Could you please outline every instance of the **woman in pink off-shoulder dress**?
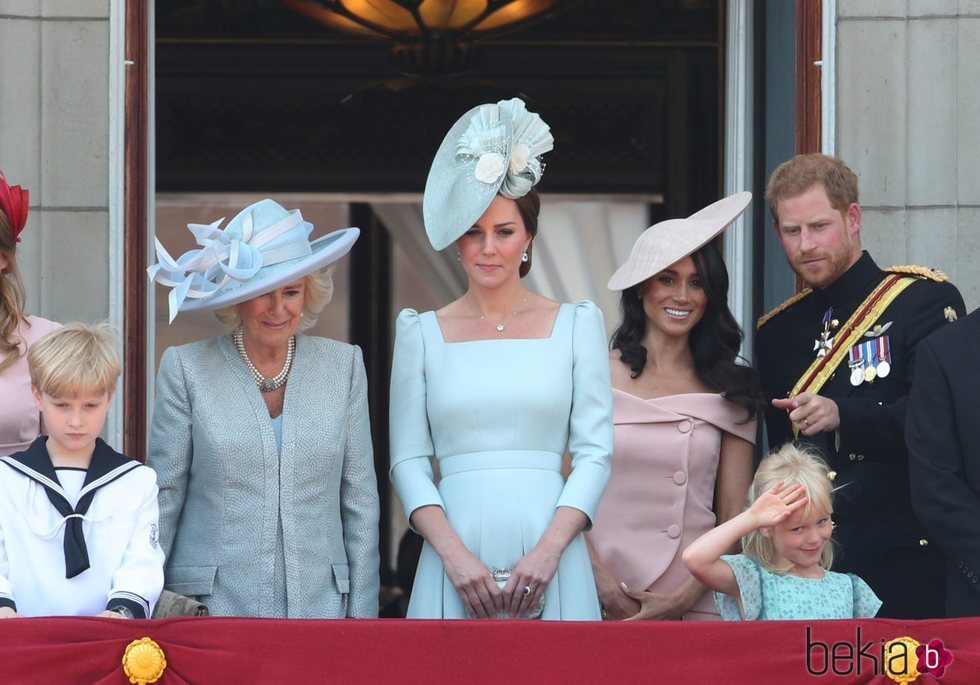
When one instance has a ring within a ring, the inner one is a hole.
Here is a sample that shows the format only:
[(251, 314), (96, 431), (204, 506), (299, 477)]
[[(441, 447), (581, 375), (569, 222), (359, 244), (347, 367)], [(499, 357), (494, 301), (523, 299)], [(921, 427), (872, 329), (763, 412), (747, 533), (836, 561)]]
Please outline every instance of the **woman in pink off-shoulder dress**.
[(684, 548), (706, 531), (740, 512), (751, 479), (757, 413), (761, 400), (756, 375), (750, 368), (736, 363), (742, 334), (727, 305), (728, 272), (712, 240), (737, 218), (751, 199), (750, 193), (739, 193), (715, 203), (686, 219), (667, 220), (648, 229), (636, 242), (628, 260), (609, 281), (610, 289), (621, 290), (622, 321), (613, 336), (611, 357), (615, 434), (612, 474), (588, 538), (603, 616), (610, 619), (718, 619), (711, 593), (690, 575), (680, 558)]

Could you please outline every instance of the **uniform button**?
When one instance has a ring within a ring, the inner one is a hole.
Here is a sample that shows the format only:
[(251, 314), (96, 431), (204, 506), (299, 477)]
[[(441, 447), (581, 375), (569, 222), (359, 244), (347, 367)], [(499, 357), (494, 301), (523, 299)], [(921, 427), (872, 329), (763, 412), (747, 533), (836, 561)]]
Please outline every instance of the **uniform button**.
[(854, 453), (850, 453), (848, 457), (850, 461), (854, 461), (856, 459), (856, 455)]
[(693, 426), (693, 422), (689, 419), (685, 419), (677, 423), (679, 432), (684, 433), (690, 432)]
[(667, 532), (668, 536), (675, 539), (679, 537), (681, 533), (681, 527), (675, 524), (673, 524), (668, 527)]
[(929, 545), (929, 541), (927, 539), (923, 538), (918, 541), (918, 544), (922, 547), (926, 547)]
[(832, 482), (834, 482), (837, 476), (837, 472), (835, 471), (829, 471), (828, 474), (828, 479)]
[(685, 473), (681, 471), (673, 473), (673, 482), (678, 485), (682, 485), (686, 482), (687, 478)]
[(860, 454), (859, 453), (856, 457), (857, 461), (861, 461), (865, 458), (864, 455)]

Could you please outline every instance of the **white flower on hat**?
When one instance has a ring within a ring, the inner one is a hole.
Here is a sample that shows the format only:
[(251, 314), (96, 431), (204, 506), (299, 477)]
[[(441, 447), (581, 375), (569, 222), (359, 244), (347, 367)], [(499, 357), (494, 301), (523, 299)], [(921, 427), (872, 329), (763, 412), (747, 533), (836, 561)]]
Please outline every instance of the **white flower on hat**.
[(512, 174), (518, 174), (522, 172), (527, 168), (530, 155), (531, 155), (530, 147), (527, 144), (517, 143), (512, 148), (508, 171)]
[(481, 155), (478, 160), (474, 172), (476, 179), (482, 183), (490, 185), (495, 185), (507, 169), (504, 158), (501, 154), (494, 152), (489, 152)]

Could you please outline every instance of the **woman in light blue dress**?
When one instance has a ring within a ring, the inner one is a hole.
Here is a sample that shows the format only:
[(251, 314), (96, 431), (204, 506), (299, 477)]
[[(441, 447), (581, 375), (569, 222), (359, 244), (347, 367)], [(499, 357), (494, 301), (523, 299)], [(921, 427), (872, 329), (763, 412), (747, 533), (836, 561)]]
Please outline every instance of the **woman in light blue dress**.
[[(519, 617), (571, 620), (599, 620), (600, 610), (582, 531), (589, 527), (609, 475), (612, 441), (611, 390), (602, 315), (592, 302), (563, 305), (529, 291), (520, 280), (529, 270), (539, 204), (534, 186), (542, 172), (539, 156), (552, 148), (552, 137), (543, 121), (516, 99), (481, 106), (465, 114), (448, 134), (436, 156), (425, 188), (424, 209), (426, 232), (437, 251), (454, 244), (469, 283), (465, 295), (435, 312), (404, 311), (398, 316), (391, 384), (391, 477), (411, 524), (425, 539), (407, 615), (414, 618)], [(569, 451), (573, 468), (566, 482), (561, 475), (562, 455)], [(433, 459), (438, 463), (439, 479), (434, 478)]]

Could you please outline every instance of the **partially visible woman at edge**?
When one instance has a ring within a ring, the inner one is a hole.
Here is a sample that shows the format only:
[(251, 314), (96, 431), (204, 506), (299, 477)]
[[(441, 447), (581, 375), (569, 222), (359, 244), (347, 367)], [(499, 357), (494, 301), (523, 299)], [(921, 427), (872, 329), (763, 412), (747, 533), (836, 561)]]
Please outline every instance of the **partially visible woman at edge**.
[[(391, 385), (391, 476), (412, 525), (425, 539), (408, 610), (409, 618), (540, 618), (554, 620), (598, 620), (601, 616), (582, 530), (589, 526), (608, 478), (612, 438), (612, 402), (602, 314), (593, 303), (561, 304), (528, 290), (521, 278), (529, 271), (540, 203), (533, 189), (543, 170), (538, 156), (553, 148), (548, 126), (517, 99), (479, 106), (464, 115), (448, 133), (433, 162), (424, 195), (425, 230), (437, 251), (454, 244), (469, 287), (464, 295), (435, 312), (404, 311), (398, 316)], [(561, 476), (561, 461), (567, 447), (573, 467), (566, 483)], [(441, 481), (433, 482), (432, 459), (438, 460)]]
[(343, 229), (310, 241), (312, 226), (297, 209), (289, 211), (268, 198), (244, 208), (223, 230), (214, 225), (188, 224), (201, 247), (174, 259), (157, 243), (158, 263), (149, 269), (150, 277), (171, 288), (170, 321), (181, 311), (213, 311), (230, 330), (227, 335), (168, 348), (161, 359), (147, 462), (159, 475), (160, 543), (166, 555), (165, 588), (203, 601), (214, 615), (295, 618), (377, 618), (379, 598), (379, 501), (374, 470), (365, 371), (359, 347), (301, 332), (312, 326), (333, 292), (329, 266), (348, 252), (360, 233), (357, 228)]
[(611, 479), (588, 537), (598, 591), (606, 618), (710, 620), (719, 618), (712, 596), (688, 571), (680, 558), (685, 547), (712, 527), (740, 513), (752, 475), (757, 413), (762, 405), (757, 375), (751, 368), (737, 363), (742, 334), (727, 305), (728, 271), (712, 240), (739, 216), (752, 197), (746, 191), (721, 200), (685, 219), (666, 220), (648, 229), (637, 240), (626, 263), (610, 278), (609, 289), (621, 291), (622, 321), (613, 336), (610, 359), (613, 385), (615, 444)]
[(0, 171), (0, 393), (4, 409), (0, 413), (0, 457), (25, 450), (44, 431), (40, 414), (33, 399), (30, 388), (31, 383), (26, 357), (27, 349), (42, 336), (61, 326), (57, 323), (25, 313), (25, 290), (16, 261), (16, 247), (26, 223), (29, 209), (29, 192), (19, 186), (10, 186)]

